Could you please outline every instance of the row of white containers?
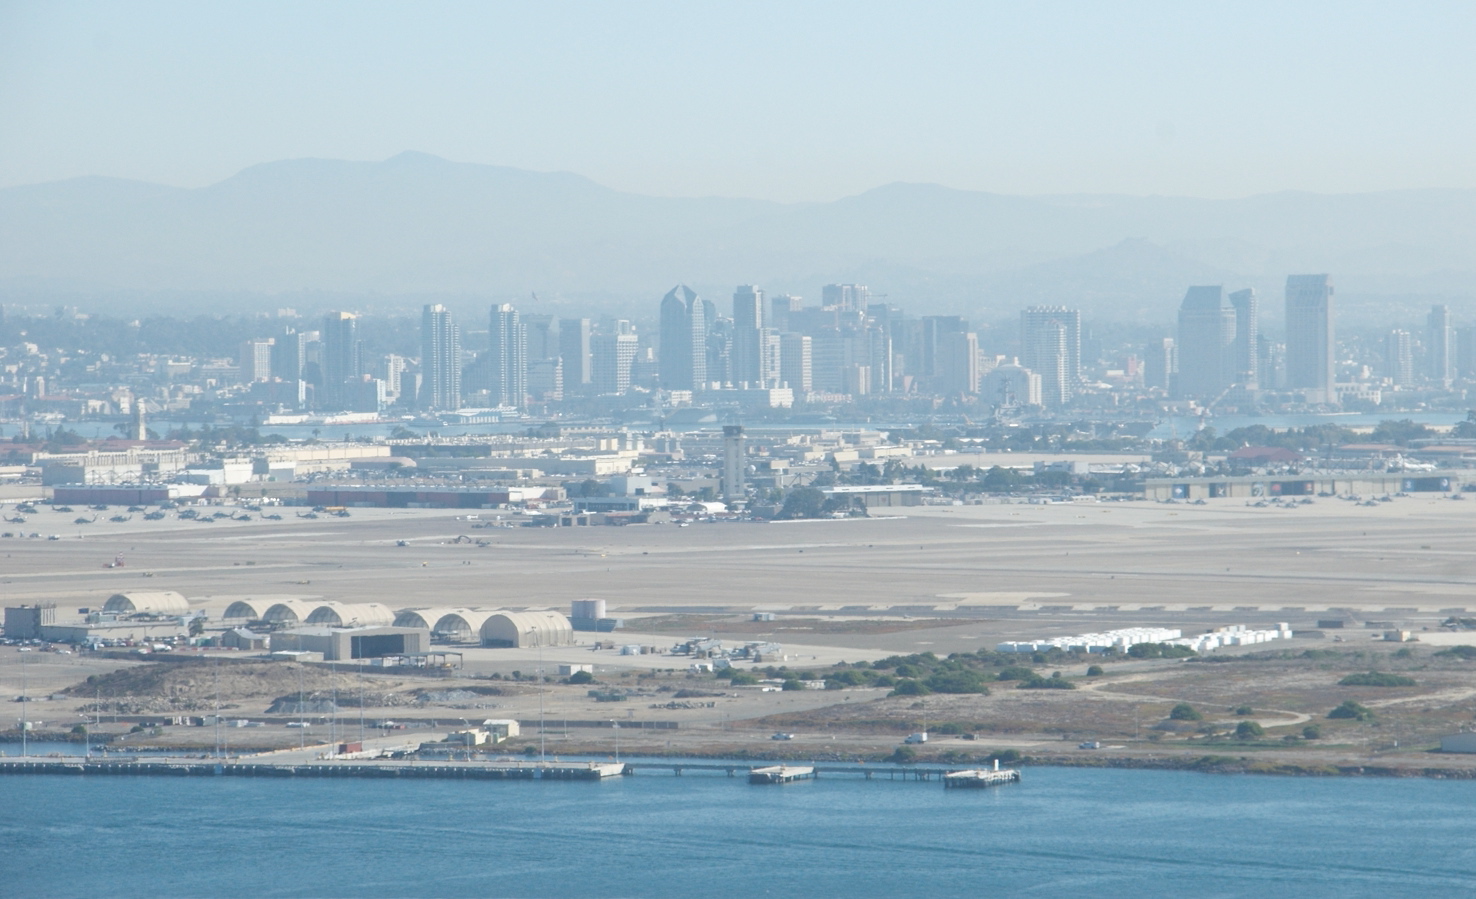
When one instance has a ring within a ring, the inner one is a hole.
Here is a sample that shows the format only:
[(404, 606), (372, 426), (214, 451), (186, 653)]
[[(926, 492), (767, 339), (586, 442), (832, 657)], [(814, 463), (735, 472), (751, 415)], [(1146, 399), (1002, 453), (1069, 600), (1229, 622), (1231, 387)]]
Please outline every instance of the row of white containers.
[(1132, 628), (1031, 641), (1007, 641), (997, 645), (996, 652), (1031, 653), (1056, 648), (1068, 651), (1100, 653), (1112, 649), (1124, 652), (1133, 645), (1143, 643), (1163, 643), (1186, 646), (1198, 652), (1210, 651), (1225, 646), (1239, 646), (1259, 644), (1278, 639), (1291, 639), (1292, 632), (1288, 623), (1282, 622), (1273, 629), (1251, 629), (1244, 625), (1233, 625), (1217, 628), (1210, 633), (1184, 637), (1180, 629), (1158, 628)]

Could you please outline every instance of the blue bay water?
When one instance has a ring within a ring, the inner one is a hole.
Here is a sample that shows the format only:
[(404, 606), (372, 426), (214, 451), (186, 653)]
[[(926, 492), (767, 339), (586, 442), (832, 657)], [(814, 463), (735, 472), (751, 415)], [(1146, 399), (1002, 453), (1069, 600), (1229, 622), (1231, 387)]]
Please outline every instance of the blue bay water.
[(0, 895), (22, 897), (570, 897), (796, 896), (819, 897), (977, 896), (981, 895), (1131, 897), (1181, 891), (1196, 897), (1293, 895), (1311, 897), (1470, 895), (1476, 885), (1476, 783), (1411, 779), (1302, 779), (1144, 771), (1031, 768), (1021, 784), (986, 790), (946, 790), (934, 783), (833, 778), (779, 787), (758, 787), (721, 776), (641, 775), (599, 783), (34, 776), (0, 776)]

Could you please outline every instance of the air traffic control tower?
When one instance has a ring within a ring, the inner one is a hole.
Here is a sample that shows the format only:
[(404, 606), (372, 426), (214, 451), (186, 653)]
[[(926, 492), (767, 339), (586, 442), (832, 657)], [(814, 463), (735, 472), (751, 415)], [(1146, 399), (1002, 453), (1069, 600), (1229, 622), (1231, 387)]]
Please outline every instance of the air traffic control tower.
[(744, 447), (744, 433), (741, 425), (724, 425), (723, 432), (724, 463), (722, 481), (722, 494), (724, 500), (744, 500), (746, 493), (745, 475), (746, 463)]

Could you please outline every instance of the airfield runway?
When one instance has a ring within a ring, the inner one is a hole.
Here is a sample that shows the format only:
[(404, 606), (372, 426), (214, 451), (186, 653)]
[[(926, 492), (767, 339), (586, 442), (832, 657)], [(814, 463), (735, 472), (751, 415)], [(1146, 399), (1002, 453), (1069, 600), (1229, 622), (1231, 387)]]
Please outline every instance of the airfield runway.
[[(1236, 499), (1200, 506), (1144, 502), (914, 507), (900, 517), (860, 520), (571, 528), (485, 527), (497, 512), (473, 521), (442, 510), (353, 510), (350, 518), (303, 519), (283, 508), (284, 519), (198, 523), (180, 520), (73, 523), (74, 516), (44, 508), (16, 530), (58, 535), (59, 540), (0, 538), (3, 602), (56, 602), (61, 609), (98, 606), (111, 593), (126, 590), (175, 590), (217, 615), (235, 597), (291, 597), (418, 606), (550, 607), (566, 611), (572, 598), (601, 597), (637, 631), (641, 615), (748, 611), (877, 617), (904, 616), (979, 619), (980, 626), (843, 638), (850, 645), (900, 649), (935, 641), (938, 649), (1128, 625), (1203, 626), (1285, 620), (1304, 630), (1322, 618), (1380, 619), (1415, 628), (1476, 610), (1476, 503), (1432, 495), (1404, 497), (1371, 506), (1326, 497), (1306, 506), (1253, 508)], [(125, 568), (104, 567), (121, 553)]]

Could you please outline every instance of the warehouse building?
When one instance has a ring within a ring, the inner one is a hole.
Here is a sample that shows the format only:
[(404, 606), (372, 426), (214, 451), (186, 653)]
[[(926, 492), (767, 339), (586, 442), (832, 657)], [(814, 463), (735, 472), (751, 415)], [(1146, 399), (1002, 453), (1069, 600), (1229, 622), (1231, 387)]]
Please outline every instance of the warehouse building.
[(335, 628), (327, 627), (303, 627), (274, 632), (271, 636), (272, 652), (302, 652), (321, 653), (324, 661), (342, 661), (403, 656), (422, 655), (430, 651), (430, 631), (417, 628), (386, 627)]
[(1188, 501), (1219, 498), (1268, 499), (1283, 497), (1313, 497), (1321, 495), (1390, 495), (1400, 493), (1447, 493), (1460, 490), (1463, 485), (1476, 483), (1476, 472), (1465, 470), (1444, 470), (1430, 473), (1388, 472), (1366, 472), (1342, 474), (1308, 473), (1293, 475), (1256, 475), (1229, 477), (1151, 478), (1144, 481), (1146, 499), (1157, 501), (1173, 500)]
[(497, 612), (489, 615), (480, 628), (482, 646), (512, 648), (533, 648), (547, 646), (574, 646), (574, 631), (568, 618), (559, 613), (551, 611), (523, 611), (519, 612)]
[(544, 498), (545, 488), (460, 489), (456, 488), (398, 488), (338, 486), (310, 488), (306, 493), (309, 505), (331, 507), (486, 509)]

